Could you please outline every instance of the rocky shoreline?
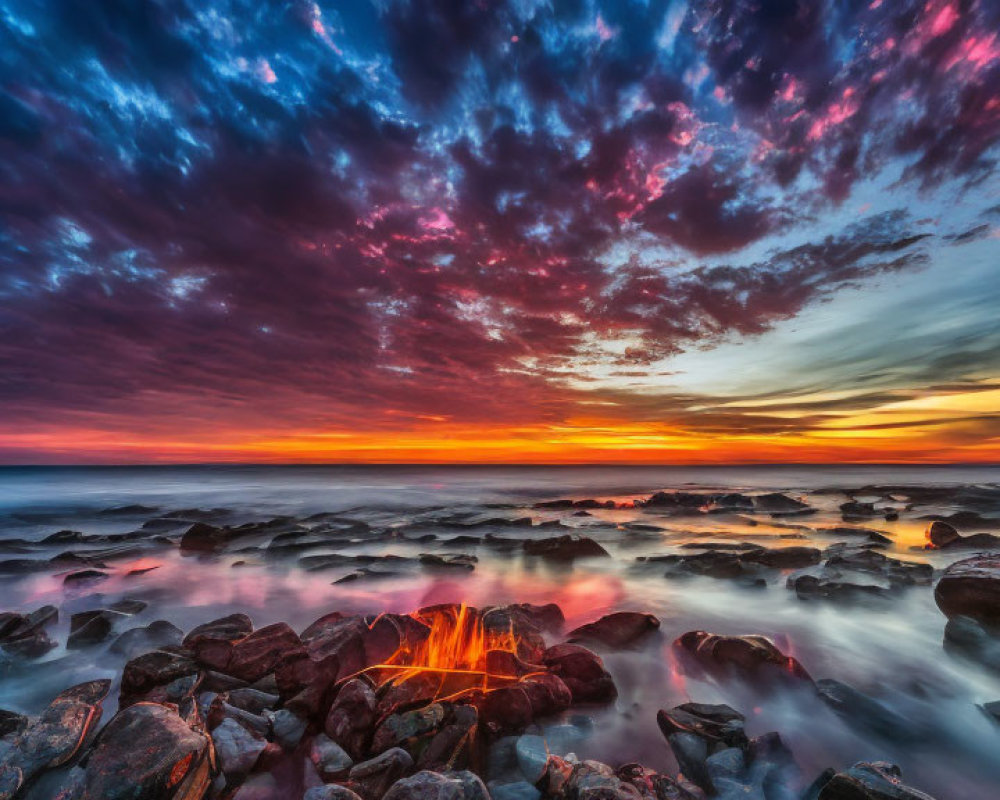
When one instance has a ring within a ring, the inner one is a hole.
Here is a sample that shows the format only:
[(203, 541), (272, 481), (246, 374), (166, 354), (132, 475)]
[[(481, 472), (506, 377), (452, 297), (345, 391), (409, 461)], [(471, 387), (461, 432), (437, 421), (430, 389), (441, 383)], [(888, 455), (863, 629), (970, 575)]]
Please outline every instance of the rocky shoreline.
[[(103, 604), (95, 593), (93, 607), (71, 613), (65, 642), (52, 638), (61, 611), (53, 605), (0, 613), (0, 646), (5, 670), (23, 674), (60, 644), (72, 653), (102, 646), (124, 664), (115, 679), (87, 680), (65, 689), (34, 717), (0, 709), (0, 800), (184, 799), (290, 800), (736, 800), (914, 800), (930, 796), (904, 783), (900, 769), (873, 753), (870, 761), (832, 765), (820, 774), (805, 774), (795, 760), (795, 745), (775, 731), (749, 733), (750, 709), (696, 699), (668, 708), (637, 710), (655, 721), (678, 769), (670, 772), (626, 761), (609, 764), (574, 755), (587, 734), (592, 710), (615, 702), (619, 688), (604, 659), (662, 639), (660, 619), (648, 612), (616, 611), (569, 629), (559, 605), (522, 603), (480, 607), (441, 603), (405, 613), (360, 614), (333, 609), (299, 630), (284, 622), (257, 627), (247, 613), (232, 613), (186, 631), (166, 618), (135, 625), (148, 603), (129, 596)], [(863, 520), (866, 525), (804, 526), (817, 509), (787, 494), (656, 492), (638, 504), (650, 517), (618, 526), (621, 539), (659, 537), (663, 519), (733, 516), (752, 521), (766, 518), (787, 540), (774, 547), (728, 537), (687, 542), (670, 554), (638, 556), (632, 569), (657, 571), (669, 580), (710, 578), (754, 589), (782, 582), (797, 601), (849, 606), (859, 602), (888, 602), (908, 591), (930, 592), (944, 617), (944, 649), (1000, 674), (1000, 560), (997, 536), (987, 532), (996, 492), (974, 502), (972, 511), (925, 515), (927, 551), (956, 551), (959, 558), (943, 569), (884, 553), (893, 538), (870, 525), (874, 519), (918, 515), (921, 503), (885, 486), (880, 502), (852, 499), (838, 507), (844, 522)], [(191, 557), (292, 557), (305, 572), (347, 571), (333, 583), (366, 582), (422, 569), (446, 574), (474, 572), (479, 561), (473, 553), (429, 551), (412, 557), (349, 552), (359, 540), (404, 541), (419, 546), (477, 547), (560, 566), (612, 557), (604, 544), (566, 521), (636, 506), (636, 502), (583, 498), (538, 502), (534, 509), (560, 517), (440, 514), (386, 530), (339, 513), (231, 524), (222, 510), (171, 512), (150, 517), (134, 534), (87, 534), (63, 529), (38, 542), (7, 539), (4, 545), (28, 556), (0, 561), (0, 573), (17, 576), (57, 568), (66, 592), (81, 593), (102, 585), (123, 553), (172, 546)], [(765, 636), (690, 630), (662, 644), (679, 673), (745, 686), (762, 698), (783, 688), (812, 695), (853, 729), (883, 740), (920, 742), (928, 728), (859, 688), (823, 675), (822, 663), (804, 662)], [(156, 509), (132, 506), (107, 510), (109, 515), (152, 515)], [(41, 546), (74, 548), (51, 559), (34, 558)], [(118, 576), (140, 581), (148, 569), (136, 567)], [(1000, 719), (998, 703), (983, 703), (983, 714)], [(839, 540), (814, 547), (812, 535)]]

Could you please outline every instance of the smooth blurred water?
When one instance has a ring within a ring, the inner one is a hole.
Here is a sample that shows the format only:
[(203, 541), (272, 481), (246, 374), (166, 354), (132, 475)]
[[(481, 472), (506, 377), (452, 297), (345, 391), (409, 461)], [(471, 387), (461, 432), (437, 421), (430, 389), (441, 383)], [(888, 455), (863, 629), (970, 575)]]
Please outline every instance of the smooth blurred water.
[[(128, 596), (150, 603), (131, 625), (167, 618), (183, 629), (235, 610), (247, 611), (259, 626), (284, 619), (299, 630), (327, 611), (408, 611), (435, 602), (463, 601), (475, 605), (517, 602), (556, 602), (565, 610), (568, 629), (613, 610), (647, 610), (661, 618), (663, 635), (639, 650), (605, 657), (622, 693), (614, 708), (593, 710), (596, 731), (577, 753), (615, 764), (636, 759), (656, 768), (673, 769), (672, 758), (655, 722), (655, 710), (689, 700), (729, 703), (748, 716), (751, 735), (778, 729), (810, 778), (827, 766), (846, 767), (858, 760), (886, 759), (901, 765), (906, 780), (940, 798), (1000, 797), (1000, 729), (976, 705), (1000, 699), (1000, 676), (943, 652), (944, 621), (929, 586), (914, 587), (889, 600), (860, 606), (801, 602), (785, 586), (785, 575), (776, 571), (763, 589), (743, 588), (728, 580), (665, 578), (661, 568), (642, 568), (636, 556), (676, 552), (684, 542), (727, 539), (776, 546), (813, 543), (822, 548), (837, 539), (807, 534), (811, 542), (788, 539), (788, 523), (819, 527), (842, 524), (837, 507), (846, 497), (829, 490), (880, 484), (924, 486), (998, 483), (1000, 469), (993, 467), (728, 467), (724, 468), (596, 467), (217, 467), (0, 468), (0, 539), (35, 542), (64, 527), (88, 533), (126, 533), (161, 513), (184, 508), (226, 508), (230, 523), (288, 515), (300, 518), (322, 511), (339, 512), (383, 529), (458, 511), (485, 516), (532, 516), (538, 521), (560, 519), (603, 544), (613, 557), (564, 566), (481, 547), (382, 539), (354, 543), (348, 552), (413, 556), (423, 552), (469, 552), (480, 559), (474, 572), (441, 574), (416, 568), (396, 578), (335, 584), (344, 571), (306, 572), (293, 556), (272, 559), (253, 541), (216, 556), (186, 556), (170, 543), (140, 548), (141, 552), (109, 562), (108, 581), (67, 592), (59, 570), (0, 576), (0, 610), (29, 610), (47, 602), (61, 607), (61, 620), (52, 633), (61, 646), (28, 669), (10, 668), (0, 680), (0, 706), (36, 711), (57, 691), (81, 679), (118, 676), (122, 665), (102, 648), (66, 652), (69, 614)], [(834, 677), (876, 696), (928, 732), (917, 744), (902, 745), (852, 729), (808, 692), (762, 693), (732, 682), (721, 683), (680, 674), (668, 647), (675, 636), (692, 629), (769, 635), (817, 678)], [(531, 508), (536, 501), (566, 496), (628, 499), (662, 489), (694, 488), (784, 492), (805, 497), (818, 514), (781, 521), (761, 517), (754, 527), (734, 515), (668, 518), (637, 509), (598, 510), (588, 517)], [(891, 556), (931, 562), (938, 569), (967, 554), (919, 553), (925, 523), (906, 513), (900, 521), (868, 523), (894, 536)], [(620, 527), (631, 520), (658, 525), (664, 530), (631, 535)], [(105, 509), (136, 504), (158, 509), (121, 515), (100, 513)], [(564, 532), (513, 528), (509, 535), (540, 537)], [(0, 559), (27, 557), (17, 547), (0, 545)], [(128, 571), (156, 567), (139, 577)], [(462, 532), (442, 529), (440, 539)], [(50, 554), (74, 547), (55, 546)]]

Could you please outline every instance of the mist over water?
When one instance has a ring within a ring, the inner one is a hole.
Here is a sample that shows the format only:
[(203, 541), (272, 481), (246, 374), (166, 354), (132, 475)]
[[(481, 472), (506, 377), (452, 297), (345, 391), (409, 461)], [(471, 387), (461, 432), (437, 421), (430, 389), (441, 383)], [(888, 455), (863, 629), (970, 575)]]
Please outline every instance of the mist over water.
[[(663, 565), (638, 562), (636, 557), (684, 552), (682, 544), (710, 541), (750, 542), (772, 547), (809, 544), (821, 548), (842, 540), (811, 529), (844, 525), (838, 507), (848, 491), (871, 485), (915, 486), (997, 484), (1000, 470), (994, 467), (290, 467), (222, 466), (119, 468), (0, 468), (0, 560), (36, 558), (104, 546), (92, 544), (35, 544), (63, 528), (89, 534), (120, 534), (140, 530), (147, 521), (183, 509), (212, 510), (227, 525), (332, 512), (400, 535), (371, 537), (279, 556), (267, 552), (268, 537), (239, 541), (219, 555), (185, 555), (175, 545), (184, 527), (151, 527), (108, 556), (106, 581), (69, 590), (62, 583), (68, 568), (0, 575), (0, 611), (27, 611), (48, 603), (60, 607), (60, 621), (49, 633), (60, 645), (37, 662), (2, 661), (0, 707), (35, 713), (59, 690), (84, 679), (120, 676), (123, 659), (107, 652), (107, 644), (83, 650), (65, 650), (70, 614), (128, 597), (146, 601), (149, 607), (115, 632), (167, 618), (183, 630), (233, 611), (247, 611), (257, 626), (284, 620), (299, 631), (325, 612), (407, 612), (430, 603), (459, 601), (481, 606), (509, 602), (558, 603), (566, 615), (566, 630), (615, 610), (649, 611), (661, 619), (661, 634), (633, 652), (602, 653), (620, 691), (613, 707), (586, 709), (595, 722), (591, 736), (575, 752), (613, 765), (635, 760), (657, 769), (677, 769), (655, 721), (656, 710), (687, 701), (728, 703), (746, 715), (751, 736), (777, 729), (810, 780), (826, 767), (844, 768), (859, 760), (888, 760), (901, 765), (905, 781), (941, 799), (996, 796), (1000, 790), (1000, 729), (976, 705), (1000, 699), (1000, 676), (945, 652), (941, 642), (946, 619), (935, 604), (931, 585), (862, 603), (803, 602), (785, 586), (788, 571), (772, 571), (765, 587), (751, 588), (726, 579), (664, 576)], [(765, 634), (817, 678), (837, 678), (877, 698), (913, 723), (914, 740), (896, 743), (848, 725), (808, 690), (753, 688), (735, 681), (694, 677), (679, 670), (669, 645), (675, 637), (695, 628), (723, 634)], [(597, 509), (576, 517), (572, 510), (534, 509), (537, 501), (567, 497), (630, 500), (664, 489), (787, 493), (818, 509), (812, 516), (777, 520), (759, 514), (754, 522), (735, 514), (668, 517), (650, 508)], [(557, 519), (600, 543), (613, 556), (561, 565), (480, 545), (446, 543), (458, 532), (434, 521), (463, 515), (462, 520), (533, 516), (536, 527), (501, 530), (497, 535), (542, 538), (566, 532), (536, 526)], [(397, 555), (462, 553), (479, 557), (473, 572), (386, 564), (391, 576), (336, 583), (354, 567), (307, 571), (297, 560), (305, 554)], [(913, 512), (891, 523), (878, 518), (857, 525), (879, 529), (893, 538), (885, 554), (943, 568), (969, 553), (915, 551), (923, 542), (924, 523)], [(423, 538), (405, 533), (417, 521)], [(635, 521), (661, 530), (629, 529)]]

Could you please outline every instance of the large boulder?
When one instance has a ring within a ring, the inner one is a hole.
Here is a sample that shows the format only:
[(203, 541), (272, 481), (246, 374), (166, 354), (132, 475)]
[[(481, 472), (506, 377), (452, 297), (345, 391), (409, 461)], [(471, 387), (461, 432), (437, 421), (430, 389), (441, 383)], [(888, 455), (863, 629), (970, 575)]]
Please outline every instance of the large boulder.
[(241, 724), (233, 718), (226, 717), (212, 730), (211, 734), (220, 767), (228, 782), (232, 784), (237, 782), (251, 772), (261, 754), (267, 747), (267, 740), (258, 732)]
[(596, 621), (579, 627), (570, 632), (568, 640), (572, 642), (597, 643), (610, 648), (620, 649), (629, 647), (660, 628), (660, 620), (652, 614), (632, 612), (616, 612), (602, 617)]
[(928, 549), (983, 549), (1000, 548), (1000, 536), (988, 533), (975, 533), (967, 535), (961, 535), (955, 527), (947, 522), (940, 520), (935, 520), (929, 524), (925, 532)]
[(393, 748), (372, 759), (355, 765), (349, 772), (349, 782), (365, 800), (382, 800), (389, 787), (410, 770), (413, 765), (413, 760), (409, 753), (401, 748)]
[(125, 705), (143, 698), (153, 690), (171, 683), (177, 679), (198, 674), (199, 666), (185, 650), (178, 648), (164, 648), (137, 656), (125, 665), (122, 675), (120, 704)]
[(196, 659), (205, 666), (247, 682), (252, 683), (273, 672), (283, 662), (299, 658), (306, 652), (297, 634), (285, 623), (277, 623), (257, 630), (245, 637), (234, 641), (222, 639), (201, 639), (194, 642), (192, 646)]
[(103, 704), (111, 685), (110, 680), (96, 680), (74, 686), (57, 695), (37, 719), (31, 722), (15, 739), (0, 765), (0, 800), (6, 800), (15, 796), (40, 772), (64, 765), (75, 757), (101, 718)]
[(989, 625), (1000, 625), (1000, 555), (977, 555), (954, 563), (947, 568), (935, 588), (934, 596), (938, 606), (947, 617), (965, 615)]
[(137, 800), (148, 798), (201, 798), (208, 789), (211, 779), (212, 746), (208, 736), (191, 728), (173, 709), (156, 703), (139, 703), (121, 710), (106, 726), (87, 761), (83, 793), (78, 800)]

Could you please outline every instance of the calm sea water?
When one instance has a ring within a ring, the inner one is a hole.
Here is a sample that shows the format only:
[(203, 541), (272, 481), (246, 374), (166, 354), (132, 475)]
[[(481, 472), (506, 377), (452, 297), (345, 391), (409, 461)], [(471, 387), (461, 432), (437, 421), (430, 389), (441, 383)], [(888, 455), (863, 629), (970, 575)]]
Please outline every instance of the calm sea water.
[[(248, 612), (259, 626), (284, 619), (299, 630), (326, 611), (409, 611), (432, 602), (459, 601), (482, 605), (512, 601), (558, 602), (572, 627), (614, 610), (646, 610), (660, 617), (664, 636), (636, 652), (609, 654), (606, 659), (622, 693), (615, 707), (594, 711), (595, 732), (577, 753), (612, 763), (638, 759), (655, 768), (676, 769), (655, 723), (655, 710), (689, 700), (729, 703), (748, 716), (751, 735), (778, 729), (811, 779), (825, 766), (846, 767), (858, 760), (887, 759), (902, 766), (906, 780), (940, 798), (1000, 797), (1000, 730), (976, 705), (1000, 699), (1000, 676), (949, 655), (941, 648), (945, 620), (934, 603), (931, 586), (915, 587), (885, 603), (847, 606), (801, 602), (785, 585), (786, 576), (775, 572), (764, 589), (748, 589), (726, 580), (665, 578), (662, 570), (640, 567), (637, 556), (677, 552), (685, 542), (726, 539), (776, 546), (808, 543), (787, 540), (790, 529), (763, 517), (756, 526), (732, 515), (664, 518), (636, 509), (601, 510), (588, 517), (532, 508), (536, 501), (562, 497), (635, 498), (663, 489), (721, 489), (746, 492), (781, 491), (806, 499), (819, 513), (792, 522), (818, 527), (842, 524), (837, 507), (846, 497), (833, 491), (881, 484), (908, 486), (1000, 484), (998, 467), (482, 467), (214, 467), (0, 468), (0, 559), (33, 558), (103, 546), (95, 544), (32, 546), (61, 528), (106, 535), (140, 530), (146, 520), (179, 509), (225, 509), (226, 524), (336, 512), (383, 530), (434, 520), (452, 514), (535, 517), (537, 522), (559, 518), (603, 544), (613, 557), (556, 566), (475, 546), (447, 547), (445, 530), (438, 541), (361, 539), (347, 548), (320, 548), (315, 552), (413, 556), (423, 552), (468, 552), (480, 558), (474, 572), (441, 574), (415, 568), (392, 578), (336, 583), (345, 571), (307, 572), (298, 562), (299, 553), (276, 559), (266, 553), (266, 541), (244, 543), (216, 556), (187, 557), (157, 533), (175, 537), (184, 529), (151, 531), (107, 559), (109, 578), (96, 586), (67, 592), (59, 569), (0, 575), (0, 610), (29, 610), (50, 602), (60, 608), (60, 621), (51, 634), (61, 645), (29, 668), (7, 663), (0, 679), (0, 705), (36, 713), (56, 691), (84, 679), (119, 676), (122, 663), (101, 647), (77, 652), (64, 649), (70, 615), (127, 596), (150, 604), (130, 625), (166, 618), (184, 629), (235, 610)], [(671, 639), (692, 628), (732, 634), (767, 634), (818, 678), (831, 677), (853, 684), (913, 721), (925, 735), (916, 745), (882, 740), (849, 727), (808, 692), (758, 693), (748, 687), (679, 675), (670, 652)], [(925, 523), (906, 513), (900, 521), (871, 524), (894, 537), (890, 555), (943, 567), (963, 555), (920, 552)], [(660, 531), (628, 535), (623, 525), (635, 521), (661, 526)], [(818, 547), (836, 540), (806, 533)], [(119, 514), (106, 511), (124, 506), (145, 506)]]

